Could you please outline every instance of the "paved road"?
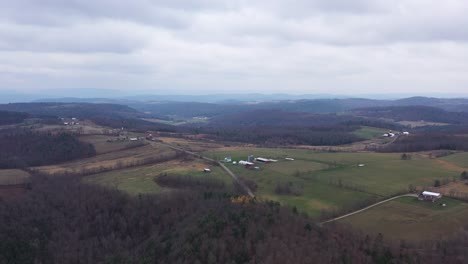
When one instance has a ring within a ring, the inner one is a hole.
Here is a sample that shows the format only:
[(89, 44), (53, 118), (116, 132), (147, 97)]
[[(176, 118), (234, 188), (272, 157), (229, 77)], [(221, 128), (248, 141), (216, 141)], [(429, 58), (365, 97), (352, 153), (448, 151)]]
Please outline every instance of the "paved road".
[(248, 194), (251, 198), (255, 198), (255, 196), (248, 186), (245, 185), (239, 178), (236, 174), (235, 174), (228, 168), (222, 163), (213, 159), (206, 157), (194, 152), (188, 151), (184, 149), (167, 144), (159, 142), (149, 141), (154, 145), (159, 145), (167, 147), (175, 150), (178, 151), (184, 152), (190, 155), (198, 157), (210, 162), (216, 163), (217, 164), (227, 172), (244, 190), (246, 194)]
[(402, 197), (419, 197), (415, 194), (405, 194), (396, 196), (390, 198), (376, 203), (359, 210), (346, 214), (342, 216), (337, 217), (323, 222), (319, 223), (320, 225), (328, 223), (342, 219), (362, 212), (379, 205)]

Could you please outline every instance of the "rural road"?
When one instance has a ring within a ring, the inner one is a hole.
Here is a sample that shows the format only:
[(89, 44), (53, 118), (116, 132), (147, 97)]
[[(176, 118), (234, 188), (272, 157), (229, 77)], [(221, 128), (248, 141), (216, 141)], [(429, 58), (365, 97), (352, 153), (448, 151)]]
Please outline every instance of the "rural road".
[(213, 162), (217, 164), (229, 174), (244, 190), (246, 194), (248, 194), (250, 198), (255, 198), (255, 197), (254, 193), (250, 190), (250, 188), (243, 183), (236, 174), (235, 174), (228, 168), (222, 163), (213, 159), (206, 157), (194, 152), (188, 151), (184, 149), (170, 145), (165, 143), (150, 141), (151, 143), (152, 144), (164, 146), (175, 150), (178, 151), (184, 152), (190, 155), (198, 157), (210, 162)]
[(402, 197), (417, 197), (417, 195), (415, 194), (404, 194), (402, 195), (398, 195), (376, 203), (366, 207), (350, 213), (331, 219), (323, 222), (319, 223), (321, 225), (339, 220), (362, 212), (379, 205)]

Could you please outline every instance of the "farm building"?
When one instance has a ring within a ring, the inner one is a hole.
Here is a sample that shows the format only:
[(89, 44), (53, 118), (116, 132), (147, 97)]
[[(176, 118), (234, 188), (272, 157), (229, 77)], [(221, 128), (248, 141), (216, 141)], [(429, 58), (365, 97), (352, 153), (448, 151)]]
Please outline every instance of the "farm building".
[(409, 132), (406, 132), (406, 131), (401, 134), (405, 135), (409, 135)]
[(210, 173), (211, 171), (212, 170), (208, 168), (204, 168), (203, 172), (204, 171), (206, 173)]
[(423, 191), (423, 192), (419, 194), (418, 198), (419, 200), (430, 201), (434, 202), (436, 200), (441, 198), (443, 196), (439, 193), (431, 192), (427, 191)]
[(243, 160), (241, 160), (237, 163), (239, 163), (239, 165), (243, 165), (250, 166), (254, 165), (255, 163)]
[(254, 160), (256, 161), (264, 163), (277, 162), (277, 160), (264, 158), (260, 157), (258, 157)]
[(253, 162), (254, 160), (254, 156), (253, 155), (249, 155), (247, 158), (248, 163), (249, 162)]
[(285, 160), (294, 161), (296, 159), (292, 158), (285, 158)]
[(232, 158), (230, 157), (225, 157), (224, 160), (224, 162), (231, 162), (232, 160)]

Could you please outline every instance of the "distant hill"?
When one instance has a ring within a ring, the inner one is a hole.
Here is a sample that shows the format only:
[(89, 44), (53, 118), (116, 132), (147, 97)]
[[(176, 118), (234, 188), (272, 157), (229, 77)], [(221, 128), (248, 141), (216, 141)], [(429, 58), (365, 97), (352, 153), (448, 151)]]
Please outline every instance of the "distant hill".
[(112, 104), (102, 104), (80, 103), (13, 103), (9, 104), (0, 104), (0, 110), (21, 112), (25, 112), (35, 116), (46, 116), (65, 117), (88, 118), (96, 117), (115, 118), (136, 118), (145, 116), (146, 115), (134, 109), (124, 105)]
[(354, 115), (376, 118), (382, 118), (391, 119), (395, 121), (421, 121), (419, 120), (434, 122), (456, 124), (468, 124), (468, 113), (464, 112), (449, 112), (440, 108), (418, 105), (413, 106), (396, 106), (380, 107), (362, 108), (351, 111)]
[[(298, 99), (299, 97), (283, 96), (277, 95), (273, 96), (263, 96), (258, 94), (254, 94), (250, 97), (247, 95), (230, 99), (227, 95), (185, 96), (150, 96), (144, 97), (140, 96), (108, 99), (110, 98), (76, 98), (44, 99), (40, 101), (55, 102), (59, 101), (69, 103), (94, 103), (101, 104), (105, 103), (126, 105), (139, 111), (163, 118), (179, 117), (180, 118), (190, 118), (198, 116), (214, 117), (243, 111), (262, 110), (280, 110), (294, 112), (325, 113), (333, 113), (344, 112), (359, 108), (402, 106), (427, 106), (440, 108), (447, 111), (454, 112), (468, 112), (468, 99), (458, 98), (451, 99), (424, 97), (413, 97), (395, 100), (382, 100), (359, 98), (323, 99)], [(214, 104), (215, 98), (223, 99)]]

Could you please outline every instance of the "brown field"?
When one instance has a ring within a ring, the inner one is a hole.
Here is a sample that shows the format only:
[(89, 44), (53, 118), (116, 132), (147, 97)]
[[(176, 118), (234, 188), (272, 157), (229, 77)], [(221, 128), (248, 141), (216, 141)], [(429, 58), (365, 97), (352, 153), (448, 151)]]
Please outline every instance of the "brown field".
[(62, 125), (40, 125), (36, 128), (33, 130), (40, 131), (46, 132), (44, 131), (55, 133), (63, 131), (64, 132), (74, 132), (80, 134), (103, 134), (104, 130), (108, 130), (108, 128), (94, 124), (94, 123), (88, 120), (79, 120), (79, 125), (68, 126)]
[(128, 167), (146, 163), (149, 161), (159, 159), (169, 159), (176, 156), (176, 152), (169, 148), (163, 146), (149, 145), (140, 147), (119, 151), (98, 155), (94, 157), (56, 165), (34, 167), (35, 170), (45, 173), (52, 174), (68, 173), (75, 174), (85, 173), (87, 174), (95, 172), (104, 171)]
[(162, 141), (164, 143), (172, 145), (186, 150), (195, 152), (199, 152), (216, 149), (223, 147), (223, 145), (215, 142), (202, 141), (198, 141), (189, 139), (182, 138), (160, 137), (157, 138)]
[(134, 147), (143, 145), (148, 143), (139, 141), (135, 142), (125, 141), (118, 141), (108, 142), (108, 140), (116, 140), (117, 137), (113, 136), (103, 135), (87, 135), (85, 136), (81, 136), (79, 139), (84, 142), (92, 144), (95, 148), (97, 154), (102, 154), (117, 151)]
[(29, 181), (30, 177), (30, 174), (22, 170), (16, 169), (4, 169), (0, 170), (0, 185), (13, 185), (22, 184)]
[(457, 181), (455, 182), (451, 182), (447, 184), (440, 187), (435, 188), (428, 188), (432, 191), (442, 193), (440, 194), (451, 196), (457, 194), (463, 194), (468, 196), (468, 186), (465, 181)]

